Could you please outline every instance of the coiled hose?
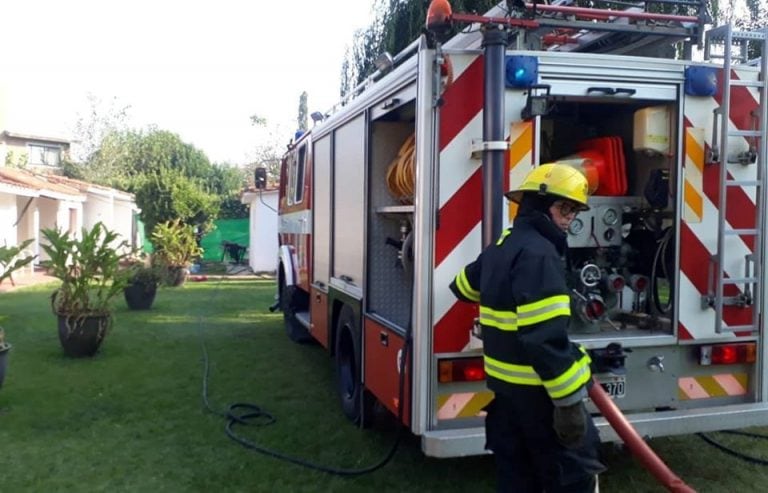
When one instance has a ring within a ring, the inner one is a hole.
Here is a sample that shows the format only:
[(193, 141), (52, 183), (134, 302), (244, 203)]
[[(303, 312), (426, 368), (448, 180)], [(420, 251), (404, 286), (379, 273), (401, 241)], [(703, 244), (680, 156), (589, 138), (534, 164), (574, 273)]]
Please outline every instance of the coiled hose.
[(411, 134), (406, 140), (400, 148), (397, 155), (388, 167), (386, 175), (386, 183), (390, 194), (402, 204), (407, 205), (413, 204), (414, 190), (414, 172), (415, 150), (415, 134)]

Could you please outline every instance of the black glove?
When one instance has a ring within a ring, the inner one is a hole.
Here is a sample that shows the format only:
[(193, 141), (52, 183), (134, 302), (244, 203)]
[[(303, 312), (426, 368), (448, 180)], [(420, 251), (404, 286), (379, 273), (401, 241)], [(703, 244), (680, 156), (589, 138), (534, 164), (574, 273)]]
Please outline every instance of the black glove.
[(588, 418), (584, 404), (581, 402), (568, 406), (554, 408), (553, 419), (553, 427), (560, 442), (565, 448), (576, 448), (582, 444), (586, 434), (587, 428)]

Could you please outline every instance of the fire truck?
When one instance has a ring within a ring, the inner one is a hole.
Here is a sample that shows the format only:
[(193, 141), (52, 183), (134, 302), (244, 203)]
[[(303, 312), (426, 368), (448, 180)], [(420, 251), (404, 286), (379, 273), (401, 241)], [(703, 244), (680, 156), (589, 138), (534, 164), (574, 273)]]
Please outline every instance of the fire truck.
[[(426, 456), (451, 457), (484, 453), (483, 408), (493, 399), (485, 384), (477, 306), (457, 301), (448, 288), (455, 275), (506, 228), (514, 226), (516, 206), (502, 198), (534, 167), (547, 162), (565, 162), (583, 171), (591, 186), (590, 210), (579, 214), (570, 227), (565, 265), (572, 294), (570, 337), (590, 351), (595, 376), (641, 436), (664, 436), (768, 424), (768, 382), (765, 377), (766, 235), (766, 58), (755, 59), (754, 53), (766, 52), (766, 32), (738, 31), (730, 25), (706, 29), (702, 2), (665, 0), (617, 10), (576, 7), (567, 1), (515, 7), (505, 1), (483, 16), (429, 11), (429, 30), (398, 55), (378, 57), (377, 70), (329, 112), (312, 116), (317, 124), (292, 142), (282, 162), (279, 196), (278, 295), (288, 337), (295, 342), (316, 342), (332, 355), (342, 411), (355, 425), (367, 425), (377, 406), (393, 413), (420, 439)], [(595, 417), (603, 442), (619, 439), (602, 417)], [(449, 27), (460, 31), (445, 40)]]

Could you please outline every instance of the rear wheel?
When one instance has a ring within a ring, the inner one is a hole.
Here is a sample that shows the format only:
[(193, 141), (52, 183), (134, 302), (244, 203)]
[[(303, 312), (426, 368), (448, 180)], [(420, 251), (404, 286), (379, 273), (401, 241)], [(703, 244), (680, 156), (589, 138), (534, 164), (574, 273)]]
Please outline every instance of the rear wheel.
[(345, 306), (341, 311), (337, 325), (335, 344), (335, 354), (337, 385), (337, 390), (344, 415), (354, 424), (366, 427), (371, 424), (375, 399), (364, 389), (361, 377), (361, 366), (360, 333), (357, 320), (352, 309)]
[(308, 343), (314, 340), (309, 332), (299, 321), (296, 316), (297, 311), (306, 310), (308, 305), (308, 298), (307, 293), (295, 286), (287, 286), (284, 281), (281, 284), (281, 291), (280, 300), (283, 313), (285, 330), (290, 340), (297, 343)]

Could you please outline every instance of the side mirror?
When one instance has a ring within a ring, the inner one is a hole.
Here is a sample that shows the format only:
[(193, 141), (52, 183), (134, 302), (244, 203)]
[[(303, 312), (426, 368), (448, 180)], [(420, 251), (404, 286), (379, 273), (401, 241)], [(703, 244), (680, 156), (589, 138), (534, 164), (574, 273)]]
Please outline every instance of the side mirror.
[(254, 174), (254, 180), (256, 189), (262, 190), (266, 188), (267, 182), (267, 171), (265, 167), (260, 167), (255, 169)]

